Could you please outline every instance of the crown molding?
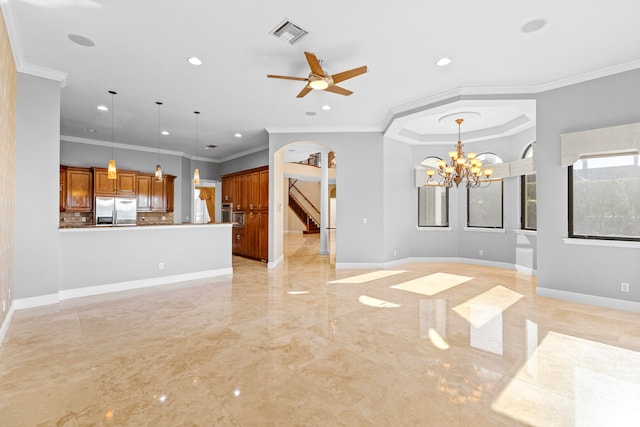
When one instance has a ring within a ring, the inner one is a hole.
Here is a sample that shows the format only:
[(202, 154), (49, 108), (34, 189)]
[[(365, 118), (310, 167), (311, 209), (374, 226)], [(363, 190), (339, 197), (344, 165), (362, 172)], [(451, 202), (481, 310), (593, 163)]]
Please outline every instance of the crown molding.
[(537, 93), (543, 92), (568, 86), (575, 84), (613, 75), (632, 70), (640, 69), (640, 60), (635, 60), (630, 62), (609, 67), (581, 74), (567, 78), (565, 78), (542, 84), (537, 86)]
[(220, 163), (221, 160), (202, 157), (192, 156), (187, 153), (183, 152), (163, 149), (159, 149), (122, 143), (105, 141), (64, 135), (60, 136), (61, 141), (64, 141), (97, 146), (110, 147), (113, 145), (114, 148), (145, 152), (154, 153), (154, 154), (158, 153), (165, 155), (169, 155), (181, 157), (185, 157), (192, 160), (215, 163)]
[(383, 128), (376, 126), (363, 126), (361, 127), (357, 126), (355, 127), (325, 127), (327, 128), (319, 127), (270, 127), (264, 129), (270, 134), (293, 133), (361, 133), (359, 132), (368, 133), (378, 133), (383, 132)]
[(66, 85), (67, 73), (51, 69), (30, 64), (25, 60), (22, 39), (18, 30), (17, 19), (12, 4), (13, 0), (5, 0), (4, 2), (0, 1), (0, 5), (3, 15), (17, 71), (22, 73), (57, 81), (58, 81), (63, 89)]
[(219, 162), (224, 162), (245, 156), (251, 154), (269, 149), (269, 145), (264, 145), (262, 146), (261, 146), (238, 153), (227, 156), (220, 159)]

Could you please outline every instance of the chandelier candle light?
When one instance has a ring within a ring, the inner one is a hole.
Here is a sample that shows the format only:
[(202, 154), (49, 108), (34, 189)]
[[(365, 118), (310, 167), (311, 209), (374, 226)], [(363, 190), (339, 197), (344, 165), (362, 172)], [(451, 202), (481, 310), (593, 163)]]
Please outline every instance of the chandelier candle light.
[(162, 182), (163, 178), (162, 170), (160, 165), (159, 162), (159, 157), (160, 135), (160, 106), (164, 104), (163, 103), (158, 101), (156, 101), (156, 103), (158, 107), (158, 116), (157, 127), (158, 125), (157, 134), (157, 164), (155, 172), (155, 177), (158, 182)]
[(476, 153), (468, 153), (466, 157), (462, 149), (462, 145), (460, 135), (460, 125), (464, 120), (459, 118), (455, 120), (458, 125), (458, 139), (456, 151), (450, 151), (449, 154), (451, 160), (449, 164), (443, 160), (437, 161), (438, 169), (437, 171), (440, 178), (438, 182), (433, 179), (436, 171), (430, 168), (426, 171), (428, 176), (427, 185), (442, 186), (450, 188), (455, 184), (456, 189), (464, 179), (466, 188), (477, 188), (486, 183), (485, 187), (491, 184), (490, 176), (494, 171), (489, 168), (481, 170), (482, 162), (476, 158)]
[(111, 136), (112, 148), (111, 159), (109, 160), (107, 174), (107, 178), (111, 180), (115, 180), (117, 176), (117, 172), (114, 157), (114, 139), (113, 135), (114, 125), (114, 116), (113, 101), (113, 97), (118, 93), (114, 91), (108, 91), (111, 95)]
[[(195, 117), (195, 148), (194, 161), (197, 156), (198, 146), (198, 115), (201, 113), (198, 111), (194, 111)], [(196, 168), (194, 169), (193, 182), (195, 184), (199, 184), (200, 182), (199, 170), (200, 169)]]

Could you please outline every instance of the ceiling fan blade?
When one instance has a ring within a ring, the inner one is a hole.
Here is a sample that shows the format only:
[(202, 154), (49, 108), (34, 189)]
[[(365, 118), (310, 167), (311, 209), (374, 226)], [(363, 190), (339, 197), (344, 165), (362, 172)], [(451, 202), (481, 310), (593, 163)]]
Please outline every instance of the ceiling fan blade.
[(309, 78), (296, 77), (288, 76), (272, 75), (270, 74), (266, 76), (269, 78), (274, 78), (292, 80), (303, 81), (307, 81), (308, 79)]
[(306, 57), (312, 73), (317, 75), (320, 76), (325, 77), (325, 74), (315, 54), (309, 52), (305, 52)]
[(323, 90), (325, 90), (325, 91), (343, 95), (348, 96), (354, 93), (351, 91), (335, 85), (330, 85), (330, 86)]
[(363, 66), (357, 68), (342, 72), (335, 74), (331, 76), (334, 82), (334, 83), (338, 83), (354, 77), (362, 74), (367, 72), (367, 66)]
[(302, 90), (297, 96), (297, 98), (301, 98), (308, 94), (312, 89), (309, 85), (306, 85)]

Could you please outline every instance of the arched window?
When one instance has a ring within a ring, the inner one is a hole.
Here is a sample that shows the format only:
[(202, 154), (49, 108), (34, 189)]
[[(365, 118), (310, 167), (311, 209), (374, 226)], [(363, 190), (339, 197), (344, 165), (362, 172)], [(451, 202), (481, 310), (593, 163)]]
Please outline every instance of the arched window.
[[(418, 227), (448, 227), (449, 223), (448, 194), (449, 196), (448, 188), (441, 186), (435, 186), (425, 185), (418, 188)], [(428, 169), (438, 170), (437, 161), (442, 160), (436, 157), (427, 157), (419, 164)]]
[[(477, 188), (467, 188), (467, 227), (492, 228), (503, 228), (503, 180), (498, 181), (492, 181), (490, 185)], [(476, 158), (482, 161), (483, 167), (487, 165), (503, 163), (500, 157), (492, 153), (480, 153)]]
[[(537, 209), (536, 186), (536, 172), (521, 176), (521, 228), (528, 230), (537, 230)], [(534, 156), (535, 143), (530, 143), (524, 151), (522, 158), (528, 158)]]

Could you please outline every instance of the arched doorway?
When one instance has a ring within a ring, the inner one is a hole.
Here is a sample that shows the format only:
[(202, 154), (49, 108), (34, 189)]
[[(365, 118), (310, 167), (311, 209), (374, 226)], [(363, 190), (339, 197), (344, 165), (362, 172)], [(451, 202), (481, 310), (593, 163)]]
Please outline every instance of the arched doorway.
[(273, 196), (274, 206), (273, 213), (270, 267), (275, 267), (283, 261), (285, 256), (285, 237), (292, 239), (292, 235), (307, 235), (316, 234), (315, 239), (312, 235), (306, 240), (317, 242), (316, 254), (327, 255), (335, 264), (336, 216), (336, 188), (337, 164), (335, 151), (330, 147), (310, 141), (294, 141), (282, 147), (273, 154)]

